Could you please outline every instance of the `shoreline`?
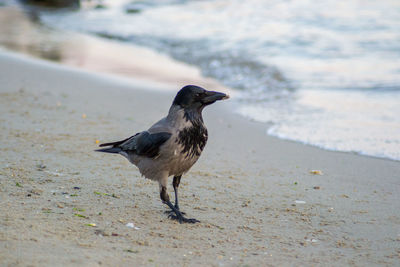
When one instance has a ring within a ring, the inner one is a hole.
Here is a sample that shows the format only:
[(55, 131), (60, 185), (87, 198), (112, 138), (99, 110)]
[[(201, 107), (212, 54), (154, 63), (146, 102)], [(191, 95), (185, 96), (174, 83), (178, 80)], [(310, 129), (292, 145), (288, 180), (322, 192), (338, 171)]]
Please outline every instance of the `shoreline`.
[[(104, 72), (89, 68), (84, 67), (82, 68), (72, 64), (60, 63), (44, 59), (34, 57), (28, 54), (20, 53), (8, 50), (4, 50), (4, 48), (0, 47), (0, 51), (3, 57), (11, 57), (19, 60), (41, 65), (52, 68), (54, 67), (58, 68), (59, 67), (63, 70), (79, 73), (85, 73), (95, 78), (124, 85), (144, 87), (144, 90), (159, 91), (175, 92), (179, 86), (183, 86), (187, 84), (191, 84), (191, 81), (195, 84), (195, 80), (190, 80), (186, 84), (185, 81), (179, 81), (174, 83), (161, 77), (156, 76), (153, 80), (149, 76), (143, 80), (135, 75), (130, 77), (115, 73), (105, 71)], [(257, 121), (251, 118), (232, 111), (232, 116), (239, 116), (243, 119), (259, 125), (263, 127), (267, 136), (281, 141), (295, 143), (307, 146), (326, 151), (349, 154), (358, 156), (391, 161), (400, 162), (400, 160), (384, 157), (370, 155), (355, 151), (354, 152), (331, 149), (312, 144), (305, 142), (283, 138), (268, 133), (268, 129), (265, 123)], [(215, 81), (210, 82), (206, 77), (199, 76), (197, 81), (206, 87), (211, 84), (218, 83)], [(213, 90), (220, 90), (231, 94), (234, 93), (222, 85), (215, 85)], [(232, 110), (237, 109), (237, 103), (230, 104)], [(97, 41), (102, 42), (102, 39)], [(204, 78), (203, 82), (200, 81)], [(94, 38), (94, 40), (99, 38)]]
[[(231, 112), (234, 104), (221, 102), (204, 110), (204, 119), (209, 131), (209, 141), (198, 163), (182, 178), (181, 207), (189, 216), (201, 220), (200, 224), (182, 225), (168, 219), (164, 213), (166, 209), (159, 199), (157, 185), (141, 177), (137, 169), (121, 157), (107, 156), (92, 152), (97, 148), (96, 141), (113, 141), (146, 128), (166, 114), (175, 93), (169, 90), (147, 90), (155, 84), (121, 82), (104, 75), (74, 69), (0, 51), (0, 119), (1, 123), (0, 176), (0, 262), (6, 265), (22, 266), (87, 265), (183, 265), (192, 266), (245, 265), (290, 266), (294, 264), (323, 266), (328, 265), (344, 266), (399, 265), (400, 217), (395, 211), (400, 209), (399, 191), (400, 163), (394, 161), (325, 150), (267, 136), (263, 124), (250, 121)], [(131, 222), (141, 229), (134, 230), (125, 226)], [(323, 175), (311, 174), (311, 170), (320, 170)], [(172, 185), (167, 191), (172, 195)]]
[[(2, 7), (0, 11), (3, 16), (4, 21), (12, 21), (27, 32), (34, 32), (40, 41), (33, 42), (26, 38), (14, 37), (15, 33), (6, 27), (2, 27), (3, 36), (12, 36), (5, 41), (0, 40), (0, 44), (7, 44), (8, 49), (13, 48), (27, 56), (42, 59), (51, 62), (87, 71), (109, 76), (110, 78), (116, 76), (117, 80), (126, 80), (126, 82), (137, 82), (145, 84), (152, 84), (151, 88), (167, 88), (171, 90), (187, 84), (196, 84), (214, 90), (219, 90), (232, 94), (236, 93), (213, 79), (202, 76), (200, 70), (193, 66), (177, 61), (166, 55), (160, 54), (149, 48), (102, 38), (85, 34), (48, 29), (44, 26), (31, 21), (27, 13), (16, 7)], [(358, 151), (346, 151), (346, 149), (334, 148), (321, 144), (304, 141), (304, 137), (297, 140), (291, 135), (285, 137), (285, 134), (269, 133), (270, 130), (265, 123), (265, 134), (286, 141), (296, 142), (329, 151), (335, 151), (376, 158), (386, 159), (400, 162), (400, 160), (389, 156), (380, 156)], [(249, 120), (253, 120), (250, 115), (236, 113)], [(44, 44), (50, 46), (43, 51)]]

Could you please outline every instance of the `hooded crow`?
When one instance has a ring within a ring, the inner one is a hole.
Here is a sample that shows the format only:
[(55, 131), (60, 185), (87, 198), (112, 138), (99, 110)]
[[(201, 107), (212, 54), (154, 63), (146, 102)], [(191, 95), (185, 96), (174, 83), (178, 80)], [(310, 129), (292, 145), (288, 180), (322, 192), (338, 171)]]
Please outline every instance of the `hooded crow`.
[[(187, 172), (195, 164), (206, 144), (208, 137), (207, 129), (204, 124), (202, 116), (202, 111), (204, 107), (214, 103), (219, 100), (227, 99), (229, 96), (223, 93), (206, 90), (200, 87), (192, 85), (187, 85), (178, 92), (170, 108), (167, 116), (163, 118), (152, 126), (146, 131), (140, 132), (124, 140), (110, 143), (101, 144), (100, 147), (108, 147), (95, 151), (120, 154), (125, 157), (133, 164), (137, 166), (141, 174), (147, 178), (152, 180), (159, 181), (160, 197), (163, 203), (167, 205), (171, 208), (170, 218), (177, 220), (181, 223), (195, 223), (199, 220), (185, 218), (180, 210), (178, 202), (178, 189), (182, 175)], [(173, 176), (173, 186), (175, 194), (175, 205), (171, 204), (167, 190), (167, 181), (169, 176)]]

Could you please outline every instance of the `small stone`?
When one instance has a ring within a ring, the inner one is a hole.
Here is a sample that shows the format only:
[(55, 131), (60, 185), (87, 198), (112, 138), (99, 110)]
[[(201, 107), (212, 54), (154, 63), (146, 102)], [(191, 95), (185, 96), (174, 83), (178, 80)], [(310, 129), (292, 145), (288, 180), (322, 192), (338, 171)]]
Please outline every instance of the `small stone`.
[(29, 193), (36, 195), (41, 195), (42, 192), (43, 194), (43, 190), (37, 189), (32, 189), (28, 191), (30, 192)]
[(38, 171), (42, 171), (47, 167), (43, 164), (37, 164), (36, 167)]

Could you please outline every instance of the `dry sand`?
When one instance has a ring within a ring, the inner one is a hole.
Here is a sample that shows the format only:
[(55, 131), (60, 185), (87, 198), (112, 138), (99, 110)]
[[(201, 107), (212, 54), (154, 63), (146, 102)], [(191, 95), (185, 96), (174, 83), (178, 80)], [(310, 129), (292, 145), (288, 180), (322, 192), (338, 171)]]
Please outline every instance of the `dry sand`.
[[(97, 142), (117, 140), (144, 129), (166, 114), (175, 93), (167, 90), (154, 90), (154, 84), (113, 79), (103, 75), (84, 72), (0, 51), (0, 266), (142, 266), (345, 266), (400, 266), (400, 162), (326, 151), (296, 143), (279, 140), (266, 135), (264, 125), (248, 121), (233, 114), (234, 104), (228, 102), (215, 104), (204, 111), (204, 118), (209, 130), (209, 141), (199, 161), (188, 174), (183, 177), (180, 191), (181, 207), (189, 216), (201, 220), (199, 224), (180, 224), (167, 218), (166, 208), (159, 199), (158, 185), (141, 177), (137, 169), (120, 156), (95, 153)], [(131, 222), (140, 229), (130, 228), (125, 225)], [(311, 174), (310, 170), (321, 170), (323, 174)]]

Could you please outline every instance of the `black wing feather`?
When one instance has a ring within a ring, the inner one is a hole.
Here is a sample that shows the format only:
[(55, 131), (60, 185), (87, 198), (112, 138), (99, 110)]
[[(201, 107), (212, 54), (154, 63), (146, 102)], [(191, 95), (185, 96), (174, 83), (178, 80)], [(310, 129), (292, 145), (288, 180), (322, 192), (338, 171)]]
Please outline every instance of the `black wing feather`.
[(165, 132), (150, 134), (147, 131), (145, 134), (141, 135), (138, 141), (136, 150), (139, 155), (150, 157), (154, 157), (158, 155), (160, 146), (166, 142), (170, 137), (172, 134)]
[(167, 132), (163, 132), (150, 134), (149, 132), (145, 131), (128, 138), (124, 140), (116, 142), (103, 144), (99, 146), (109, 146), (111, 145), (116, 148), (120, 148), (122, 151), (134, 153), (138, 155), (152, 158), (157, 156), (159, 154), (159, 150), (160, 146), (166, 142), (170, 138), (172, 134)]

